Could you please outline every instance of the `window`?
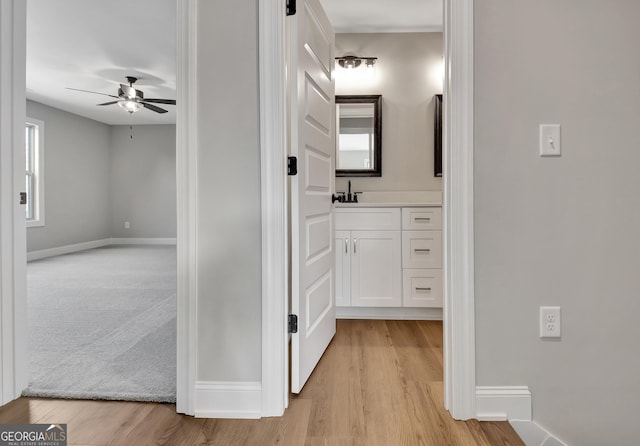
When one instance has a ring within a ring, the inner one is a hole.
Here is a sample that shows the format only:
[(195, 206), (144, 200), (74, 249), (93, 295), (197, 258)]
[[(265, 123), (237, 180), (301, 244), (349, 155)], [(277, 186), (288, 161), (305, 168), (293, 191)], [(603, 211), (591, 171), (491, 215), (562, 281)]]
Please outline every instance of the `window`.
[(27, 227), (44, 226), (44, 155), (43, 151), (44, 129), (44, 122), (28, 118), (25, 127), (26, 190), (27, 195), (26, 210), (26, 215)]

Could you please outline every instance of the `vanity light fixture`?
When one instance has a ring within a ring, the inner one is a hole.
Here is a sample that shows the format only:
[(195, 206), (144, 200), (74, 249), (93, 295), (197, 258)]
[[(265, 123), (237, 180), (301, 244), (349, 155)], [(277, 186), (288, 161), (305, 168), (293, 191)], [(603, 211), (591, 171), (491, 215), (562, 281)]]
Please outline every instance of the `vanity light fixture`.
[(335, 58), (338, 62), (340, 66), (346, 69), (354, 69), (360, 66), (364, 61), (366, 68), (373, 68), (377, 60), (377, 57), (370, 57), (348, 56), (343, 56), (341, 57), (337, 57)]

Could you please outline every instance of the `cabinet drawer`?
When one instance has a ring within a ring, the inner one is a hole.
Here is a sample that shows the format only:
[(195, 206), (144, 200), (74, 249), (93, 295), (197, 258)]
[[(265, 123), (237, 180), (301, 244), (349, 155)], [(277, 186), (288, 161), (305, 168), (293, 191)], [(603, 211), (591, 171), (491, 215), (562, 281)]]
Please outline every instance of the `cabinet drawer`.
[(424, 207), (420, 208), (402, 208), (402, 228), (406, 230), (440, 230), (442, 226), (442, 209), (439, 207)]
[(441, 231), (402, 231), (402, 264), (403, 268), (441, 268), (442, 264), (442, 235)]
[(443, 297), (442, 288), (442, 269), (405, 269), (403, 272), (403, 307), (442, 307), (442, 301)]
[(336, 230), (401, 230), (401, 214), (399, 208), (339, 208), (335, 210), (335, 226)]

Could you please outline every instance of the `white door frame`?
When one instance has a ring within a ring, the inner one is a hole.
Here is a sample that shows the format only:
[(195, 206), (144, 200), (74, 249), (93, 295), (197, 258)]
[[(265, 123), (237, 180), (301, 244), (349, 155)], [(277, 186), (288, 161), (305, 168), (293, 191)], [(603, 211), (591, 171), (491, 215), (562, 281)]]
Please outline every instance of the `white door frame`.
[(0, 309), (0, 404), (4, 404), (20, 396), (21, 391), (28, 386), (26, 283), (26, 223), (24, 207), (18, 204), (19, 193), (24, 190), (24, 132), (26, 116), (26, 67), (26, 3), (22, 0), (1, 0), (0, 5), (0, 103)]
[[(24, 168), (24, 160), (15, 154), (17, 149), (24, 147), (24, 125), (26, 117), (26, 2), (22, 0), (1, 0), (0, 5), (0, 98), (0, 210), (0, 315), (1, 321), (0, 344), (0, 406), (18, 397), (28, 384), (26, 268), (26, 227), (23, 208), (17, 202), (18, 193), (24, 189), (24, 177), (15, 175)], [(177, 359), (177, 411), (193, 415), (194, 389), (196, 376), (197, 328), (196, 324), (197, 284), (197, 195), (197, 144), (197, 108), (196, 72), (197, 0), (177, 1), (177, 140), (176, 157), (178, 206), (177, 215), (177, 258), (178, 262), (177, 293), (178, 332)]]
[[(445, 405), (455, 419), (467, 419), (475, 417), (475, 366), (473, 220), (473, 0), (444, 0), (445, 18), (444, 34), (445, 48), (444, 192), (445, 284), (444, 288), (445, 362)], [(263, 416), (280, 416), (288, 404), (288, 369), (286, 321), (287, 301), (287, 254), (286, 175), (284, 168), (286, 161), (285, 131), (286, 127), (285, 94), (284, 20), (283, 1), (259, 0), (259, 26), (262, 180), (263, 270), (262, 386), (263, 398)]]
[(177, 57), (176, 81), (177, 85), (176, 146), (177, 209), (177, 331), (176, 412), (194, 415), (195, 409), (195, 387), (197, 376), (197, 282), (198, 236), (197, 216), (197, 129), (197, 10), (198, 0), (177, 0), (177, 22), (176, 39)]
[(285, 78), (285, 1), (259, 0), (259, 67), (260, 113), (262, 242), (262, 416), (281, 416), (288, 405), (289, 388), (288, 383), (288, 345), (289, 337), (287, 329), (288, 295), (288, 236), (287, 193), (286, 85)]
[(444, 274), (444, 368), (445, 406), (455, 419), (465, 420), (476, 417), (475, 328), (474, 279), (474, 230), (473, 145), (474, 107), (473, 10), (474, 0), (444, 0), (444, 47), (445, 66), (444, 105), (444, 164), (443, 168), (444, 190), (443, 196)]

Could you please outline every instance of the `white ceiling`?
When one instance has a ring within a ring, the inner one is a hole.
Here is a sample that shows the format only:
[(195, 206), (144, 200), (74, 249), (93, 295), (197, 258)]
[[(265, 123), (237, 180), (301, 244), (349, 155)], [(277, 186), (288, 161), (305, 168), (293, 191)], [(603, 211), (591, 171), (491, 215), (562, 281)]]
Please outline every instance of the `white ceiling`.
[(443, 19), (442, 0), (320, 0), (336, 32), (341, 33), (403, 32), (431, 32), (442, 31), (443, 25)]
[[(136, 87), (144, 92), (145, 97), (176, 99), (176, 0), (27, 0), (27, 98), (111, 125), (126, 124), (160, 124), (175, 123), (175, 106), (157, 104), (170, 112), (161, 115), (145, 109), (130, 115), (115, 104), (101, 107), (95, 105), (111, 100), (107, 96), (71, 91), (68, 87), (116, 95), (120, 83), (126, 83), (126, 75), (138, 77)], [(337, 32), (410, 32), (442, 30), (442, 0), (320, 0)]]
[(176, 0), (27, 0), (27, 98), (108, 124), (142, 124), (175, 123), (175, 105), (157, 105), (168, 110), (167, 114), (160, 114), (144, 109), (130, 115), (116, 104), (102, 107), (95, 105), (113, 100), (106, 96), (67, 90), (68, 87), (116, 95), (120, 83), (126, 83), (125, 76), (130, 75), (140, 78), (135, 85), (148, 98), (176, 99), (176, 39)]

